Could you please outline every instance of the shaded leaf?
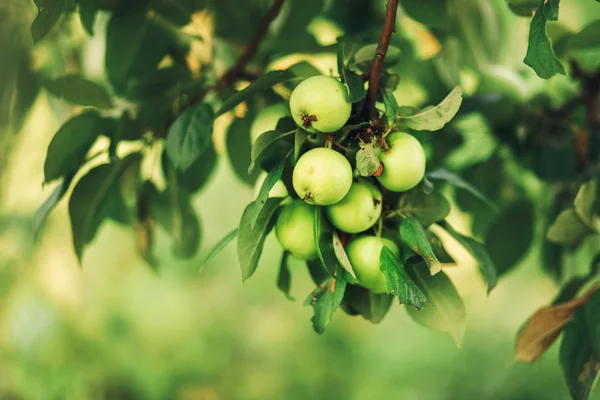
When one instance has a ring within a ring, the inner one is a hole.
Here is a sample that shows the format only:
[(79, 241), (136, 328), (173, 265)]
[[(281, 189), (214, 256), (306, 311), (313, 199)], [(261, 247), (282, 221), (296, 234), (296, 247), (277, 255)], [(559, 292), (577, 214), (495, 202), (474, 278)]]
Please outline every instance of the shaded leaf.
[(235, 228), (234, 230), (230, 232), (217, 242), (211, 250), (200, 260), (198, 272), (201, 272), (205, 265), (213, 258), (217, 255), (230, 243), (237, 237), (239, 228)]
[(110, 96), (105, 88), (99, 84), (88, 80), (79, 74), (72, 74), (53, 79), (44, 81), (44, 85), (47, 90), (54, 95), (67, 101), (76, 104), (84, 106), (89, 106), (106, 109), (112, 107), (112, 102)]
[(211, 106), (205, 103), (201, 103), (190, 107), (182, 113), (169, 129), (166, 141), (166, 153), (177, 170), (184, 171), (188, 170), (194, 163), (212, 144), (212, 137), (214, 117)]
[(523, 61), (524, 63), (532, 68), (540, 78), (547, 79), (557, 74), (565, 74), (564, 68), (560, 61), (556, 58), (555, 54), (549, 39), (546, 33), (546, 25), (547, 19), (544, 12), (544, 4), (542, 3), (537, 9), (535, 14), (531, 21), (529, 35), (527, 53)]
[(304, 130), (303, 129), (298, 127), (295, 132), (294, 141), (294, 164), (297, 163), (298, 159), (300, 158), (301, 152), (302, 147), (308, 138), (308, 133)]
[(354, 311), (365, 319), (375, 323), (381, 322), (389, 310), (393, 301), (394, 297), (387, 294), (380, 294), (374, 293), (367, 289), (361, 286), (352, 285), (348, 284), (344, 296), (344, 303)]
[(291, 274), (288, 263), (289, 254), (288, 252), (284, 252), (281, 259), (278, 277), (277, 280), (277, 287), (284, 293), (288, 300), (295, 301), (294, 297), (290, 296), (291, 282)]
[(99, 10), (96, 7), (96, 0), (79, 0), (79, 14), (82, 25), (89, 35), (94, 35), (94, 29), (96, 17)]
[(50, 31), (56, 24), (62, 15), (67, 10), (68, 0), (34, 0), (38, 10), (38, 14), (32, 24), (31, 30), (34, 43), (38, 42), (50, 32)]
[(399, 116), (397, 120), (413, 130), (422, 131), (420, 130), (434, 131), (439, 130), (455, 116), (459, 109), (462, 102), (462, 92), (459, 87), (455, 87), (445, 99), (436, 106), (434, 107), (427, 108), (409, 116)]
[(385, 113), (387, 121), (389, 126), (393, 126), (395, 123), (398, 110), (398, 105), (397, 101), (395, 97), (392, 93), (388, 92), (384, 92), (383, 97), (385, 109)]
[(260, 190), (256, 199), (254, 203), (254, 209), (250, 219), (250, 229), (253, 230), (255, 226), (257, 220), (269, 196), (270, 191), (281, 178), (283, 170), (283, 166), (284, 162), (282, 161), (269, 172), (263, 182)]
[(35, 214), (33, 222), (33, 231), (34, 237), (37, 237), (40, 231), (42, 225), (48, 216), (64, 196), (68, 190), (72, 181), (74, 177), (74, 174), (70, 175), (66, 175), (57, 187), (53, 191), (51, 194), (38, 209)]
[(251, 174), (247, 173), (251, 162), (251, 152), (252, 146), (250, 132), (250, 128), (253, 118), (247, 114), (246, 117), (241, 119), (234, 119), (227, 132), (226, 138), (227, 156), (237, 177), (247, 184), (252, 185), (255, 183), (260, 173), (259, 169), (254, 170)]
[(292, 140), (296, 131), (294, 130), (283, 133), (276, 131), (268, 131), (260, 135), (253, 144), (251, 152), (251, 163), (248, 169), (248, 173), (252, 173), (255, 169), (259, 165), (268, 171), (283, 160), (285, 160), (293, 150), (294, 146)]
[(346, 79), (346, 84), (348, 88), (348, 98), (351, 103), (355, 103), (361, 100), (366, 97), (365, 83), (362, 78), (355, 73), (351, 71), (347, 71), (345, 75)]
[(397, 211), (402, 214), (414, 217), (425, 227), (427, 227), (434, 223), (442, 220), (446, 218), (450, 212), (451, 206), (447, 199), (438, 191), (434, 191), (429, 194), (418, 188), (416, 188), (403, 194), (400, 198)]
[(420, 256), (427, 264), (432, 275), (436, 274), (441, 271), (441, 264), (434, 253), (425, 231), (421, 223), (416, 219), (412, 217), (406, 217), (400, 225), (400, 233), (402, 240), (409, 248)]
[(332, 227), (325, 216), (325, 208), (321, 206), (315, 206), (314, 223), (314, 234), (318, 257), (324, 269), (333, 277), (338, 268), (339, 265), (334, 247), (333, 235), (334, 231)]
[(387, 247), (383, 246), (380, 256), (380, 268), (385, 277), (387, 293), (397, 296), (400, 303), (413, 307), (419, 310), (426, 306), (429, 302), (427, 297), (408, 275), (401, 264)]
[(546, 235), (547, 240), (552, 242), (569, 246), (577, 246), (585, 237), (593, 232), (579, 217), (574, 209), (568, 209), (560, 213), (554, 222), (549, 228)]
[(441, 180), (445, 181), (458, 188), (465, 190), (489, 206), (492, 210), (497, 211), (497, 206), (490, 200), (484, 195), (475, 187), (458, 175), (447, 170), (443, 168), (441, 168), (430, 172), (425, 175), (429, 179), (437, 180)]
[(318, 334), (322, 334), (332, 318), (334, 313), (341, 303), (346, 289), (346, 282), (330, 277), (317, 287), (307, 298), (304, 304), (313, 306), (314, 311), (314, 315), (312, 318), (313, 328)]

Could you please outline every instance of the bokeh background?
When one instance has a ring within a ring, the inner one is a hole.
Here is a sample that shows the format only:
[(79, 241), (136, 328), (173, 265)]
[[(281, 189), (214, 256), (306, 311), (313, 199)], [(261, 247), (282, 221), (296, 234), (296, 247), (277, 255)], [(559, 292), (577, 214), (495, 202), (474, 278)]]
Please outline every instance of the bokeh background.
[[(253, 189), (237, 179), (224, 156), (209, 184), (193, 200), (203, 224), (202, 248), (196, 259), (182, 261), (172, 256), (170, 238), (159, 230), (156, 242), (159, 271), (153, 271), (136, 252), (133, 230), (106, 221), (79, 265), (72, 248), (67, 206), (64, 200), (49, 218), (40, 236), (35, 241), (31, 230), (34, 212), (54, 187), (42, 187), (45, 150), (57, 128), (69, 117), (72, 107), (42, 91), (22, 124), (3, 129), (2, 136), (0, 187), (0, 399), (364, 399), (566, 399), (568, 395), (557, 360), (557, 345), (531, 366), (513, 361), (514, 336), (527, 317), (554, 297), (558, 286), (543, 273), (539, 255), (532, 251), (488, 296), (473, 260), (451, 240), (444, 238), (449, 252), (460, 262), (444, 267), (458, 288), (467, 308), (467, 329), (463, 346), (460, 350), (449, 336), (416, 325), (397, 303), (379, 326), (338, 311), (324, 335), (314, 334), (310, 322), (312, 309), (301, 304), (314, 287), (302, 263), (294, 263), (292, 293), (296, 301), (289, 301), (274, 287), (281, 251), (271, 234), (256, 274), (242, 285), (233, 243), (198, 273), (198, 262), (219, 239), (236, 226), (246, 204), (253, 200)], [(62, 22), (65, 33), (57, 33), (32, 53), (36, 64), (69, 70), (67, 51), (79, 48), (87, 76), (102, 78), (102, 33), (87, 39), (76, 20)], [(528, 78), (529, 88), (571, 87), (566, 78), (556, 77), (547, 82), (536, 79), (521, 62), (526, 50), (528, 20), (510, 16), (510, 44), (501, 61)], [(599, 5), (591, 0), (577, 0), (561, 8), (560, 22), (575, 29), (600, 15)], [(484, 127), (476, 129), (477, 140), (467, 141), (448, 157), (447, 164), (461, 169), (466, 160), (484, 156), (486, 140), (491, 140)], [(401, 86), (397, 95), (400, 104), (421, 105), (418, 82)], [(535, 178), (526, 174), (519, 177), (533, 196), (543, 196), (544, 186)], [(454, 206), (450, 221), (464, 232), (469, 231), (469, 218)], [(317, 56), (310, 60), (324, 72), (335, 67), (335, 54)], [(335, 37), (335, 25), (322, 18), (323, 28), (314, 34)], [(7, 2), (0, 9), (5, 22), (15, 15)], [(424, 53), (435, 46), (428, 37), (422, 37)], [(228, 124), (226, 120), (217, 123), (219, 133)], [(222, 149), (222, 140), (217, 133), (215, 142)], [(25, 22), (36, 12), (27, 10)], [(544, 234), (538, 227), (536, 241)], [(382, 0), (374, 6), (383, 11)], [(107, 19), (98, 22), (99, 32)], [(0, 60), (5, 67), (12, 59)], [(591, 398), (600, 399), (598, 389)]]

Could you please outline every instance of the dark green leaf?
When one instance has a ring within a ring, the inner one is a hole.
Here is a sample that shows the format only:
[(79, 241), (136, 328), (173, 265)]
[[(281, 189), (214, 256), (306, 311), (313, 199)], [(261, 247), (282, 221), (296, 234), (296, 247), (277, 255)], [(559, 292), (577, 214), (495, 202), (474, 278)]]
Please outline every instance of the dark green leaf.
[(290, 296), (291, 282), (291, 273), (288, 264), (289, 252), (283, 252), (282, 257), (280, 264), (279, 272), (277, 280), (277, 287), (284, 293), (288, 300), (295, 301), (294, 297)]
[(313, 328), (317, 333), (322, 334), (332, 318), (334, 313), (343, 300), (346, 287), (346, 282), (330, 277), (321, 284), (309, 295), (304, 304), (313, 306), (314, 311), (314, 315), (312, 318)]
[(317, 251), (319, 258), (324, 269), (333, 277), (338, 268), (339, 264), (337, 258), (334, 247), (333, 234), (333, 229), (325, 216), (325, 209), (321, 206), (315, 206), (314, 234)]
[(297, 128), (296, 131), (294, 139), (294, 162), (295, 164), (298, 160), (300, 156), (302, 147), (308, 138), (308, 133), (304, 130), (301, 128)]
[(275, 223), (275, 214), (280, 205), (282, 198), (269, 198), (266, 202), (256, 222), (254, 229), (250, 229), (250, 221), (255, 207), (254, 202), (250, 203), (245, 209), (240, 221), (237, 248), (242, 275), (242, 281), (246, 280), (252, 276), (256, 269), (261, 255), (265, 239), (268, 234), (272, 229)]
[(263, 182), (261, 188), (257, 197), (254, 203), (254, 209), (250, 219), (250, 229), (253, 230), (260, 214), (269, 196), (269, 193), (274, 186), (281, 178), (283, 170), (284, 162), (282, 161), (269, 172)]
[(44, 202), (39, 208), (36, 212), (33, 223), (33, 231), (34, 237), (37, 237), (40, 231), (41, 226), (60, 200), (64, 197), (73, 179), (74, 175), (66, 175), (57, 187), (53, 191), (49, 197)]
[(574, 202), (575, 211), (581, 220), (589, 226), (593, 226), (593, 215), (597, 197), (597, 193), (598, 193), (596, 180), (591, 180), (581, 185)]
[(411, 307), (407, 307), (408, 314), (418, 323), (426, 327), (443, 332), (449, 333), (460, 348), (461, 348), (463, 339), (466, 322), (466, 311), (464, 305), (460, 296), (452, 282), (443, 271), (431, 277), (424, 264), (420, 263), (407, 268), (409, 274), (421, 289), (430, 302), (432, 306), (426, 306), (421, 310), (417, 310)]
[(350, 285), (348, 283), (344, 297), (344, 303), (352, 308), (352, 310), (364, 317), (366, 319), (374, 323), (378, 323), (382, 321), (390, 308), (394, 297), (387, 294), (376, 294), (367, 289), (360, 286)]
[(599, 285), (597, 284), (584, 295), (584, 297), (591, 292), (593, 292), (584, 306), (583, 309), (585, 316), (589, 340), (598, 360), (600, 360), (600, 338), (600, 316), (598, 310), (600, 310), (600, 290), (597, 289)]
[(442, 180), (447, 182), (456, 187), (467, 191), (477, 198), (479, 199), (492, 208), (495, 212), (497, 209), (496, 205), (479, 191), (478, 189), (466, 181), (458, 175), (451, 172), (443, 168), (441, 168), (434, 171), (432, 171), (426, 174), (427, 178), (435, 180)]
[(385, 109), (385, 113), (387, 121), (389, 126), (393, 126), (395, 123), (398, 109), (398, 105), (397, 101), (395, 97), (392, 93), (388, 92), (384, 92), (383, 97)]
[(333, 248), (337, 259), (339, 264), (355, 279), (357, 278), (347, 254), (341, 241), (338, 235), (337, 231), (334, 230), (333, 235)]
[(307, 268), (312, 279), (315, 284), (319, 285), (329, 278), (330, 276), (326, 270), (324, 269), (320, 260), (316, 259), (317, 260), (310, 260), (306, 261)]
[(397, 211), (403, 215), (413, 216), (420, 221), (423, 227), (427, 227), (436, 222), (445, 219), (450, 212), (451, 206), (447, 199), (440, 193), (436, 190), (427, 195), (421, 188), (417, 188), (403, 194), (400, 198), (398, 209)]
[(230, 243), (238, 236), (238, 227), (223, 237), (206, 255), (206, 256), (202, 258), (199, 264), (199, 272), (201, 272), (205, 265), (213, 258), (218, 254)]
[(546, 24), (547, 20), (544, 11), (544, 5), (540, 4), (531, 22), (529, 36), (527, 54), (523, 61), (534, 70), (539, 77), (547, 79), (557, 74), (565, 74), (564, 67), (556, 57), (549, 39), (546, 33)]
[(485, 247), (496, 268), (496, 272), (501, 276), (507, 272), (523, 258), (527, 253), (533, 240), (535, 223), (534, 214), (534, 206), (532, 202), (526, 199), (521, 199), (510, 204), (499, 213), (492, 222), (488, 229), (485, 239)]
[[(197, 193), (207, 184), (215, 171), (218, 162), (216, 152), (214, 146), (210, 145), (205, 150), (193, 164), (190, 168), (185, 171), (177, 171), (177, 180), (180, 187), (191, 193)], [(163, 153), (162, 159), (163, 163), (163, 170), (167, 172), (168, 165), (172, 165), (165, 151)]]
[(381, 165), (381, 162), (375, 151), (373, 143), (361, 143), (359, 148), (356, 154), (356, 168), (358, 173), (362, 176), (366, 177), (371, 176), (377, 172)]
[(84, 162), (86, 155), (100, 134), (107, 134), (113, 131), (115, 127), (114, 120), (101, 117), (97, 112), (91, 111), (87, 111), (74, 117), (65, 123), (57, 132), (49, 145), (44, 166), (45, 182), (49, 182), (72, 173), (77, 172)]
[(276, 131), (269, 131), (262, 134), (257, 138), (252, 147), (251, 154), (251, 163), (248, 169), (248, 173), (252, 173), (258, 165), (262, 166), (265, 170), (269, 170), (289, 156), (294, 147), (293, 139), (296, 131), (294, 130), (283, 133)]
[(569, 246), (576, 246), (587, 236), (593, 232), (579, 217), (574, 209), (569, 209), (560, 213), (548, 230), (546, 236), (547, 240), (556, 243)]
[[(591, 338), (589, 335), (589, 325), (594, 321), (598, 321), (598, 308), (594, 309), (592, 313), (588, 311), (593, 307), (586, 305), (584, 309), (578, 311), (572, 321), (566, 325), (561, 342), (559, 359), (568, 388), (572, 399), (577, 400), (583, 400), (587, 399), (600, 370), (600, 359), (594, 349)], [(592, 321), (588, 321), (588, 316), (592, 318)]]
[(397, 296), (400, 303), (420, 310), (430, 302), (427, 297), (408, 275), (401, 264), (387, 247), (383, 246), (380, 256), (380, 268), (385, 277), (387, 293)]
[(497, 285), (497, 273), (493, 262), (483, 244), (471, 238), (459, 233), (450, 225), (445, 221), (439, 224), (462, 245), (475, 259), (478, 262), (481, 273), (488, 286), (488, 293)]
[(350, 102), (353, 103), (359, 102), (361, 100), (366, 97), (365, 83), (362, 78), (352, 71), (348, 71), (345, 76), (349, 94), (348, 94)]
[(422, 224), (416, 219), (412, 217), (406, 217), (400, 225), (400, 234), (403, 242), (412, 250), (420, 256), (421, 256), (428, 266), (432, 275), (436, 274), (441, 271), (441, 263), (437, 260)]
[(108, 93), (104, 87), (94, 82), (88, 80), (79, 74), (72, 74), (63, 76), (59, 78), (44, 81), (45, 88), (54, 95), (72, 103), (85, 106), (91, 106), (104, 109), (112, 107), (112, 102)]
[(95, 4), (96, 0), (79, 0), (79, 14), (82, 25), (89, 34), (93, 36), (96, 17), (99, 10), (98, 9)]
[(296, 77), (291, 71), (286, 70), (284, 71), (270, 71), (258, 79), (242, 90), (233, 95), (226, 101), (223, 104), (216, 113), (215, 118), (233, 109), (235, 106), (257, 94), (266, 90), (279, 83), (281, 83)]
[(34, 43), (39, 42), (43, 37), (47, 35), (56, 24), (62, 15), (67, 9), (68, 0), (35, 0), (35, 3), (38, 9), (38, 14), (32, 24), (31, 30)]
[(554, 305), (567, 302), (571, 300), (576, 297), (581, 290), (583, 288), (592, 281), (598, 273), (600, 269), (600, 254), (594, 258), (591, 264), (590, 271), (586, 276), (581, 277), (577, 276), (572, 278), (564, 284), (552, 303)]
[(247, 115), (244, 119), (234, 119), (227, 132), (226, 137), (227, 154), (232, 167), (237, 177), (247, 184), (252, 185), (255, 183), (260, 173), (259, 169), (254, 170), (250, 175), (248, 171), (251, 161), (251, 152), (252, 146), (250, 134), (250, 128), (253, 118)]
[(419, 131), (423, 130), (430, 131), (436, 131), (441, 129), (455, 116), (459, 109), (462, 102), (462, 92), (459, 87), (455, 87), (444, 100), (434, 107), (429, 107), (409, 116), (398, 116), (398, 122), (402, 123), (411, 129)]
[(343, 42), (338, 42), (337, 45), (337, 67), (338, 73), (340, 76), (342, 83), (347, 83), (346, 78), (345, 55), (344, 49), (345, 43)]
[(549, 21), (558, 21), (559, 15), (559, 6), (560, 0), (546, 0), (546, 1), (543, 7), (543, 10), (545, 18)]
[(186, 110), (179, 117), (170, 127), (166, 141), (166, 153), (173, 164), (179, 171), (187, 171), (194, 163), (212, 144), (212, 137), (214, 117), (211, 106), (204, 103), (196, 105), (192, 106)]

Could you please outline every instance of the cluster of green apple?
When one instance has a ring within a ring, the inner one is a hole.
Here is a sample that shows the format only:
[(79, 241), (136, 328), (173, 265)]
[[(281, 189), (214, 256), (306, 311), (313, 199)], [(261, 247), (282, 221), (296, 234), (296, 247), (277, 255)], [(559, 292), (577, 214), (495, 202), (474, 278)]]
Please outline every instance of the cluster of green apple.
[[(381, 217), (383, 202), (382, 190), (401, 192), (413, 189), (424, 177), (426, 160), (424, 151), (417, 139), (405, 132), (391, 132), (385, 139), (385, 148), (376, 148), (384, 170), (376, 177), (360, 177), (354, 170), (347, 156), (329, 147), (313, 148), (300, 156), (292, 172), (292, 185), (299, 199), (289, 200), (280, 212), (275, 227), (277, 239), (283, 248), (299, 259), (307, 260), (317, 259), (318, 255), (314, 232), (315, 211), (314, 206), (326, 206), (326, 214), (332, 226), (352, 239), (344, 247), (358, 280), (346, 275), (347, 280), (367, 288), (376, 293), (385, 293), (386, 287), (384, 276), (380, 269), (380, 255), (384, 245), (399, 258), (399, 248), (393, 241), (375, 234), (374, 227)], [(335, 78), (326, 76), (316, 76), (307, 79), (298, 85), (291, 94), (289, 111), (296, 124), (314, 135), (333, 135), (347, 123), (352, 109), (345, 86)], [(277, 196), (288, 195), (284, 185), (274, 187), (270, 195)]]

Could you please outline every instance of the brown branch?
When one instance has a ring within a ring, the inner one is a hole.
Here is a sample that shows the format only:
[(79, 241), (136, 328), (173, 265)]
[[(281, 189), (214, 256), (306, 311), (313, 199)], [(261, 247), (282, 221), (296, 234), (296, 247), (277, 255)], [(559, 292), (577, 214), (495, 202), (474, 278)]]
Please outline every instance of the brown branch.
[(385, 24), (383, 30), (376, 52), (372, 67), (370, 72), (367, 105), (373, 125), (379, 125), (379, 116), (375, 106), (381, 71), (383, 70), (384, 61), (389, 45), (391, 37), (395, 30), (396, 17), (399, 0), (388, 0), (386, 8)]

